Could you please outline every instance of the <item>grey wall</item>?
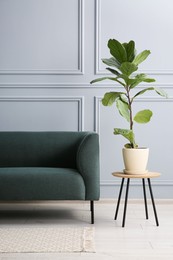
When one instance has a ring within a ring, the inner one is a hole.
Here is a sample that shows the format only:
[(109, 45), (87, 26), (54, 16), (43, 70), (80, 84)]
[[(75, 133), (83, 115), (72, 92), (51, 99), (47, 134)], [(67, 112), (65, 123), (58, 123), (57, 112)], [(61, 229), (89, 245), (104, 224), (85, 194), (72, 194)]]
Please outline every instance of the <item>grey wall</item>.
[[(173, 43), (173, 36), (172, 32), (173, 24), (173, 3), (169, 0), (145, 0), (140, 1), (136, 0), (52, 0), (0, 0), (0, 123), (0, 130), (70, 130), (79, 131), (86, 130), (97, 131), (100, 135), (101, 161), (101, 197), (112, 197), (117, 196), (119, 181), (111, 176), (111, 172), (124, 169), (121, 157), (121, 150), (124, 143), (123, 139), (113, 135), (113, 127), (126, 127), (126, 123), (117, 114), (115, 107), (102, 107), (101, 100), (104, 93), (116, 89), (120, 90), (119, 86), (108, 81), (90, 86), (89, 82), (93, 79), (106, 74), (105, 66), (101, 63), (101, 58), (110, 56), (106, 45), (109, 38), (114, 38), (124, 41), (135, 40), (138, 50), (150, 49), (152, 53), (148, 59), (139, 69), (157, 79), (155, 86), (164, 88), (169, 93), (169, 99), (163, 99), (151, 92), (135, 101), (135, 110), (146, 108), (152, 109), (154, 114), (151, 122), (146, 125), (135, 126), (137, 139), (141, 146), (146, 146), (150, 148), (149, 170), (162, 172), (162, 177), (153, 180), (153, 186), (156, 196), (162, 198), (173, 198), (173, 172), (171, 164), (173, 142), (172, 137), (173, 113), (173, 53), (172, 49)], [(141, 197), (140, 183), (137, 181), (132, 183), (131, 196)]]

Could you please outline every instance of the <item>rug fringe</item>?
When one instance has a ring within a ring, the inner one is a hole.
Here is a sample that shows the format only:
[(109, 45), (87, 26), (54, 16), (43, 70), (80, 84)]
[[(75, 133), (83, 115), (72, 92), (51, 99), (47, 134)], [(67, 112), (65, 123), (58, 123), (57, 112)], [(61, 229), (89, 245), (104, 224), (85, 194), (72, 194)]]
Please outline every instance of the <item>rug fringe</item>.
[(83, 241), (83, 252), (88, 252), (95, 253), (95, 248), (94, 241), (93, 237), (94, 238), (95, 229), (92, 227), (86, 227), (84, 228)]

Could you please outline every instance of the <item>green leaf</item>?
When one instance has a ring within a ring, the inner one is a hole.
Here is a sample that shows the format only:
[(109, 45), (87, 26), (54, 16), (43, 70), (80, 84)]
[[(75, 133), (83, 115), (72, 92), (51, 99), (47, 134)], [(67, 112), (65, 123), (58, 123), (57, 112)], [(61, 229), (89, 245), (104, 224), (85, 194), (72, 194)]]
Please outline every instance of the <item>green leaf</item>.
[(144, 81), (142, 82), (152, 83), (150, 82), (155, 82), (156, 80), (152, 78), (146, 78), (142, 80)]
[(127, 96), (125, 94), (121, 94), (120, 97), (121, 100), (125, 103), (129, 105), (128, 103)]
[(124, 48), (125, 47), (127, 55), (127, 61), (132, 62), (134, 60), (135, 56), (135, 42), (133, 41), (128, 42), (130, 43), (123, 43)]
[(129, 86), (129, 88), (134, 81), (134, 79), (130, 78), (126, 75), (125, 74), (121, 74), (116, 78), (120, 78), (124, 79), (125, 82), (127, 87), (128, 86)]
[(129, 76), (135, 71), (139, 68), (134, 64), (129, 62), (125, 62), (123, 63), (122, 64), (119, 69), (120, 69), (121, 72), (126, 75)]
[(111, 106), (121, 94), (124, 94), (121, 92), (108, 92), (107, 94), (106, 92), (102, 100), (102, 104), (105, 106)]
[(126, 148), (138, 148), (138, 145), (136, 144), (132, 145), (134, 144), (128, 143), (123, 146)]
[(129, 123), (130, 119), (129, 108), (128, 104), (124, 102), (119, 98), (116, 100), (116, 105), (119, 112), (122, 117), (124, 117)]
[(103, 78), (98, 78), (91, 81), (90, 84), (91, 84), (105, 80), (110, 80), (115, 81), (122, 85), (124, 88), (125, 86), (125, 84), (119, 80), (118, 81), (118, 76), (117, 78), (107, 77), (101, 77)]
[(137, 55), (133, 61), (133, 63), (137, 66), (145, 60), (151, 52), (148, 50), (144, 50), (144, 51)]
[(154, 89), (157, 93), (158, 94), (166, 98), (168, 98), (168, 95), (167, 94), (163, 89), (159, 88), (154, 88)]
[(121, 75), (120, 74), (119, 72), (115, 70), (110, 68), (106, 68), (107, 70), (111, 72), (111, 73), (116, 75), (117, 76)]
[(135, 97), (134, 95), (133, 99), (137, 97), (138, 96), (143, 94), (147, 91), (153, 90), (157, 92), (156, 93), (162, 96), (167, 98), (167, 93), (163, 90), (159, 88), (151, 87), (147, 88), (146, 88), (142, 90), (135, 94)]
[(154, 87), (148, 87), (150, 88), (146, 88), (140, 91), (134, 95), (133, 99), (140, 95), (144, 94), (145, 92), (150, 90), (154, 90)]
[(120, 65), (120, 63), (113, 57), (112, 57), (108, 59), (103, 58), (105, 59), (102, 59), (102, 62), (107, 65), (113, 67), (115, 67), (119, 69)]
[(126, 85), (129, 85), (130, 80), (128, 76), (124, 74), (120, 74), (117, 78), (118, 79), (123, 79), (125, 81)]
[(155, 82), (155, 79), (151, 78), (147, 78), (147, 75), (142, 73), (143, 74), (137, 74), (133, 80), (132, 81), (130, 85), (130, 87), (131, 89), (135, 87), (141, 83), (142, 82), (147, 82), (148, 83)]
[(151, 110), (143, 110), (141, 111), (140, 111), (135, 115), (134, 120), (135, 121), (138, 123), (147, 123), (149, 122), (151, 117), (152, 117), (152, 113), (153, 114)]
[(127, 61), (127, 56), (126, 51), (123, 45), (118, 41), (114, 39), (110, 39), (108, 42), (108, 47), (110, 50), (111, 55), (117, 60), (120, 64), (126, 61)]
[(114, 134), (117, 135), (121, 135), (130, 141), (130, 144), (131, 142), (134, 146), (135, 144), (135, 139), (133, 131), (131, 130), (126, 129), (114, 128)]
[(93, 80), (89, 83), (91, 84), (101, 81), (106, 80), (110, 80), (117, 81), (116, 78), (108, 77), (101, 77), (103, 78), (98, 78), (94, 80)]
[(135, 79), (139, 79), (142, 80), (147, 78), (147, 74), (141, 73), (139, 75), (138, 73), (135, 77)]

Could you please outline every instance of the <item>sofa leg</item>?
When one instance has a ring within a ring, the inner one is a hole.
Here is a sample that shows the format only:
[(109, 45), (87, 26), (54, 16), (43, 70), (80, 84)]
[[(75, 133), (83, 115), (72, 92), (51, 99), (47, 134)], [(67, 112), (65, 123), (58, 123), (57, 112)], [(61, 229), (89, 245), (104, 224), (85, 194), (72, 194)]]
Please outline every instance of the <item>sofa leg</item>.
[(94, 201), (90, 201), (90, 205), (91, 217), (91, 224), (94, 224)]

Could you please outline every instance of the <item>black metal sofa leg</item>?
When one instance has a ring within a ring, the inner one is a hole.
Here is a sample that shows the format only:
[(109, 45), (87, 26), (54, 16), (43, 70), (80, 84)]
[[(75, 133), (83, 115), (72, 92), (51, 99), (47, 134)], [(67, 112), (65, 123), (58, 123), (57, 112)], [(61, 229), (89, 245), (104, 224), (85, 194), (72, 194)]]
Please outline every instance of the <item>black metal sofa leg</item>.
[(94, 224), (94, 201), (90, 201), (90, 205), (91, 217), (91, 224)]

